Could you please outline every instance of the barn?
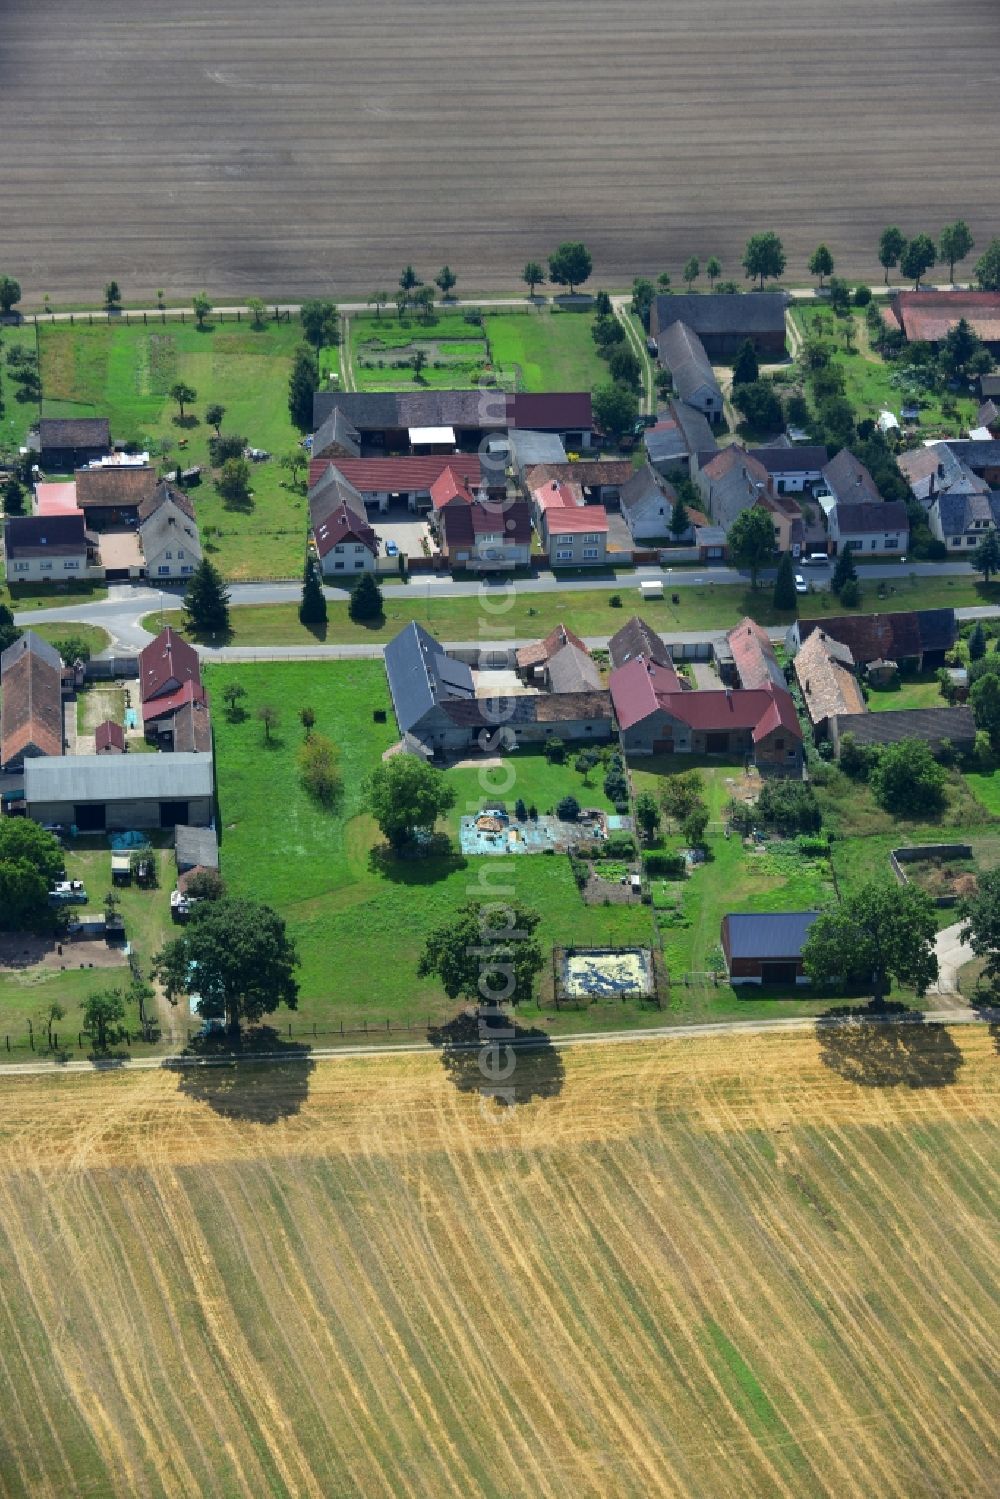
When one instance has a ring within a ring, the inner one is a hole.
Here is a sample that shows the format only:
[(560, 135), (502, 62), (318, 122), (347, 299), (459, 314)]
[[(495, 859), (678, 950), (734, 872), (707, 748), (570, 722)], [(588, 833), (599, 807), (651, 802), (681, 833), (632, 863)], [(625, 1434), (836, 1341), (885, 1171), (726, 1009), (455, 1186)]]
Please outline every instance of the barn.
[(211, 824), (213, 813), (213, 763), (211, 754), (183, 753), (116, 756), (101, 754), (37, 758), (24, 762), (24, 798), (26, 814), (44, 824), (74, 826), (84, 833), (140, 829), (171, 829), (180, 824), (200, 826)]
[(731, 984), (804, 984), (809, 982), (802, 967), (802, 950), (807, 935), (819, 912), (794, 912), (724, 915), (721, 925), (721, 943)]

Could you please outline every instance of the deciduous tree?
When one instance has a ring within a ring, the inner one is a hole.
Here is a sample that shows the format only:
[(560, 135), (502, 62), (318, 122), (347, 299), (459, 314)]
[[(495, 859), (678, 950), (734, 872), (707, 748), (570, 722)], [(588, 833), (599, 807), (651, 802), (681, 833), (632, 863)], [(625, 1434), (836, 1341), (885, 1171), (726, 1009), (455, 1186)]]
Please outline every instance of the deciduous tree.
[(175, 1004), (182, 995), (199, 994), (204, 1016), (224, 1018), (230, 1034), (237, 1035), (243, 1023), (254, 1023), (284, 1004), (292, 1010), (297, 1006), (298, 988), (294, 973), (298, 958), (283, 921), (270, 907), (254, 901), (228, 898), (196, 904), (184, 932), (156, 955), (155, 970), (170, 1001)]
[(949, 281), (954, 282), (954, 269), (956, 263), (968, 257), (974, 247), (973, 236), (967, 223), (961, 219), (942, 228), (938, 249), (940, 261), (949, 263)]
[(470, 902), (454, 918), (428, 934), (418, 965), (418, 977), (438, 977), (448, 997), (492, 1006), (529, 1002), (537, 975), (541, 972), (544, 961), (541, 947), (534, 934), (540, 922), (540, 914), (516, 904)]
[(119, 284), (116, 280), (111, 280), (105, 285), (104, 292), (104, 300), (105, 306), (109, 311), (113, 310), (119, 306), (121, 302), (121, 292)]
[(246, 716), (242, 705), (247, 696), (247, 690), (242, 684), (236, 681), (231, 681), (224, 686), (222, 694), (226, 707), (229, 721), (235, 723), (240, 721)]
[(719, 259), (714, 256), (710, 256), (706, 263), (706, 275), (709, 280), (710, 284), (713, 288), (716, 281), (721, 275), (723, 267)]
[(752, 588), (756, 588), (758, 572), (772, 561), (775, 548), (773, 524), (767, 509), (754, 503), (738, 515), (727, 533), (727, 545), (730, 558), (737, 568), (746, 568), (750, 573)]
[(960, 935), (962, 941), (969, 944), (976, 956), (985, 959), (984, 976), (994, 985), (1000, 984), (1000, 867), (978, 873), (976, 893), (960, 902), (959, 915), (964, 924)]
[(439, 288), (444, 298), (449, 298), (457, 282), (457, 277), (448, 265), (444, 265), (435, 278), (435, 283)]
[(912, 818), (929, 818), (941, 813), (945, 804), (945, 771), (935, 760), (926, 741), (915, 739), (906, 739), (881, 749), (869, 777), (869, 783), (876, 800), (884, 809), (897, 816)]
[(823, 287), (824, 277), (833, 273), (834, 267), (833, 257), (828, 247), (824, 244), (820, 244), (813, 253), (808, 262), (808, 269), (810, 273), (818, 277), (819, 288)]
[(807, 974), (816, 982), (855, 981), (867, 983), (876, 1004), (882, 1004), (894, 981), (914, 988), (921, 996), (937, 978), (938, 966), (935, 948), (937, 929), (933, 905), (928, 895), (915, 887), (871, 881), (848, 895), (837, 909), (819, 916), (808, 932), (803, 948), (803, 965)]
[(382, 309), (387, 306), (390, 300), (390, 295), (387, 290), (381, 288), (374, 291), (368, 299), (368, 306), (375, 306), (376, 314), (376, 318), (380, 321)]
[(889, 285), (889, 271), (898, 265), (901, 256), (906, 246), (906, 238), (898, 227), (893, 225), (884, 229), (879, 239), (878, 252), (879, 263), (884, 269), (884, 276), (885, 284)]
[(413, 755), (399, 754), (378, 765), (365, 783), (364, 794), (368, 808), (390, 845), (397, 850), (412, 840), (418, 831), (431, 832), (439, 816), (444, 815), (454, 804), (455, 790), (439, 770)]
[(635, 392), (623, 385), (612, 382), (599, 386), (593, 393), (593, 411), (596, 424), (600, 431), (611, 438), (617, 438), (633, 429), (638, 418), (638, 399)]
[(8, 275), (0, 275), (0, 313), (8, 315), (21, 297), (21, 286), (17, 280)]
[(700, 274), (700, 264), (697, 257), (692, 256), (686, 262), (683, 269), (682, 275), (690, 293), (693, 284)]
[(83, 1001), (83, 1028), (91, 1037), (95, 1052), (103, 1053), (122, 1036), (126, 1014), (126, 994), (121, 988), (108, 988), (91, 994)]
[(1000, 291), (1000, 237), (995, 237), (977, 261), (974, 270), (975, 277), (981, 290), (986, 291)]
[(247, 306), (252, 318), (253, 328), (260, 328), (265, 324), (266, 306), (264, 299), (258, 296), (252, 296), (248, 298)]
[(655, 288), (653, 282), (647, 278), (637, 277), (633, 280), (632, 289), (631, 310), (643, 323), (644, 327), (648, 328), (650, 311), (655, 295)]
[(928, 235), (922, 233), (908, 241), (900, 257), (900, 268), (903, 275), (914, 282), (914, 290), (918, 289), (923, 275), (936, 264), (936, 250), (933, 242)]
[(245, 504), (250, 498), (250, 466), (243, 457), (229, 457), (223, 463), (217, 483), (218, 491), (222, 498), (231, 504)]
[(776, 233), (769, 231), (755, 234), (748, 240), (742, 260), (742, 264), (748, 279), (758, 278), (761, 290), (766, 279), (775, 279), (781, 276), (785, 268), (786, 260), (782, 242)]
[(529, 260), (524, 267), (521, 278), (529, 287), (529, 296), (534, 299), (536, 286), (544, 284), (545, 280), (544, 269), (541, 263), (535, 260)]
[(1000, 742), (1000, 675), (991, 672), (981, 677), (971, 685), (969, 698), (977, 727), (988, 734), (994, 744)]
[(332, 300), (314, 298), (305, 300), (300, 308), (300, 319), (306, 340), (314, 349), (318, 350), (325, 345), (335, 346), (339, 341), (339, 327), (337, 306)]
[(753, 383), (733, 385), (732, 403), (750, 427), (758, 431), (780, 431), (783, 424), (783, 415), (781, 405), (773, 385), (769, 380), (759, 379)]
[(1000, 534), (994, 529), (986, 533), (969, 558), (970, 562), (974, 569), (983, 575), (984, 582), (988, 583), (994, 574), (1000, 573)]
[(172, 385), (170, 392), (171, 399), (175, 401), (179, 410), (179, 416), (182, 422), (185, 416), (185, 407), (197, 400), (197, 391), (189, 384), (181, 380)]
[(215, 429), (216, 437), (221, 436), (221, 425), (227, 409), (220, 403), (210, 403), (205, 410), (205, 421)]
[(637, 796), (635, 806), (635, 815), (640, 828), (647, 841), (651, 840), (657, 832), (661, 822), (661, 814), (655, 798), (651, 792), (643, 791)]
[(206, 319), (212, 310), (212, 302), (204, 290), (193, 297), (193, 308), (199, 328), (203, 328)]
[(576, 287), (588, 279), (592, 270), (592, 258), (590, 253), (582, 242), (562, 242), (549, 257), (549, 280), (556, 285), (567, 285), (572, 296)]
[(626, 343), (623, 342), (613, 347), (609, 360), (609, 372), (615, 382), (636, 390), (640, 389), (642, 384), (642, 367), (637, 356)]
[(296, 753), (303, 785), (309, 795), (324, 807), (331, 807), (340, 793), (342, 782), (337, 749), (331, 740), (322, 734), (310, 732)]

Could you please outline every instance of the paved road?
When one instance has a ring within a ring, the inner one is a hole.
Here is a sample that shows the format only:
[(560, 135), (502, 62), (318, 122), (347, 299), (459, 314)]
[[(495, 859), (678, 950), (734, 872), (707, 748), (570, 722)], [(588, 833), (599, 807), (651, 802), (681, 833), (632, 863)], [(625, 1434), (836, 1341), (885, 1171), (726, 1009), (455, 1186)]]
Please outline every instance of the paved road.
[[(693, 1039), (734, 1034), (756, 1034), (770, 1031), (801, 1032), (821, 1028), (837, 1028), (853, 1023), (849, 1018), (819, 1016), (749, 1021), (734, 1021), (655, 1027), (599, 1033), (576, 1033), (550, 1038), (555, 1049)], [(185, 1054), (124, 1060), (55, 1062), (38, 1061), (0, 1065), (0, 1076), (133, 1070), (140, 1071), (231, 1066), (235, 1058), (227, 1056), (218, 1058), (192, 1057)], [(287, 1065), (290, 1061), (327, 1062), (359, 1057), (377, 1057), (389, 1054), (427, 1053), (440, 1055), (440, 1050), (423, 1041), (377, 1045), (353, 1045), (313, 1049), (291, 1057), (286, 1053), (254, 1053), (252, 1063), (271, 1062)], [(894, 1026), (905, 1024), (969, 1025), (995, 1023), (998, 1014), (963, 1008), (910, 1013), (908, 1018), (868, 1016), (868, 1023)], [(536, 1042), (510, 1043), (513, 1050), (539, 1050)], [(475, 1043), (454, 1048), (473, 1053), (481, 1048)]]

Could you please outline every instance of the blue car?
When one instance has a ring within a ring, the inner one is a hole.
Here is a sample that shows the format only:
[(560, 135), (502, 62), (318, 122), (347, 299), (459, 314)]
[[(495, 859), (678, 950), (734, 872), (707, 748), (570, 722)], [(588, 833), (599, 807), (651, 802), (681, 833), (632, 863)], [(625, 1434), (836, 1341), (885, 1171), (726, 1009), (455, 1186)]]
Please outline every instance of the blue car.
[(399, 553), (399, 549), (397, 544), (394, 541), (390, 540), (386, 542), (386, 555), (389, 557), (396, 557)]

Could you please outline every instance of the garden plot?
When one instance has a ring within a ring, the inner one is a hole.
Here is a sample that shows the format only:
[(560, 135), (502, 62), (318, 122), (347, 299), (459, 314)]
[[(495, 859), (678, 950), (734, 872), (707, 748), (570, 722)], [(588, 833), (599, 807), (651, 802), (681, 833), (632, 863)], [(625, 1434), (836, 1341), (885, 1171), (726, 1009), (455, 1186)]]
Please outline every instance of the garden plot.
[(594, 809), (584, 809), (576, 823), (545, 814), (519, 822), (497, 808), (471, 815), (460, 820), (460, 841), (462, 853), (466, 855), (498, 855), (564, 852), (583, 843), (590, 844), (607, 836), (607, 819), (604, 813)]
[(614, 997), (624, 994), (648, 996), (655, 992), (651, 950), (643, 948), (617, 950), (601, 949), (580, 949), (566, 953), (562, 960), (561, 983), (563, 992), (567, 998), (587, 998)]

